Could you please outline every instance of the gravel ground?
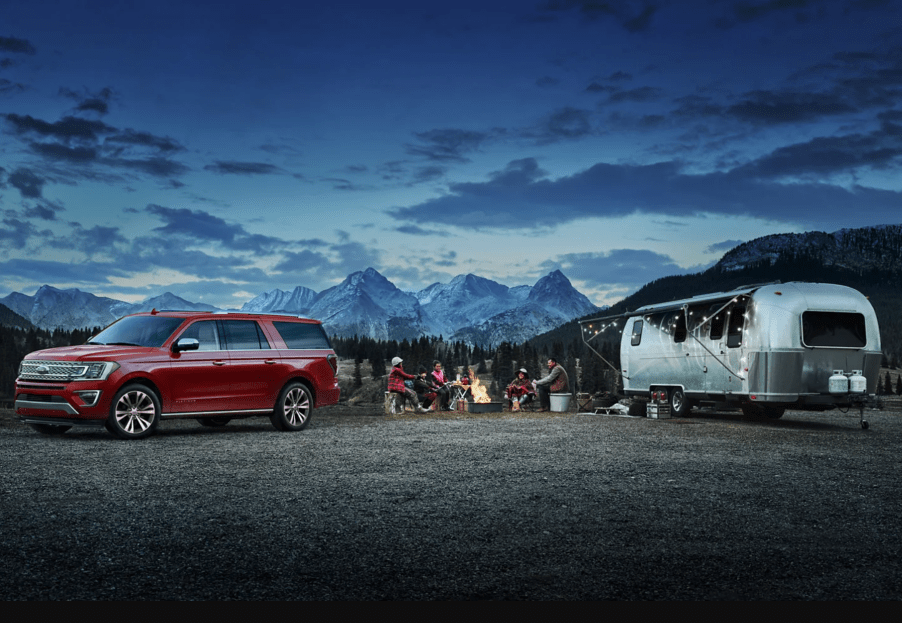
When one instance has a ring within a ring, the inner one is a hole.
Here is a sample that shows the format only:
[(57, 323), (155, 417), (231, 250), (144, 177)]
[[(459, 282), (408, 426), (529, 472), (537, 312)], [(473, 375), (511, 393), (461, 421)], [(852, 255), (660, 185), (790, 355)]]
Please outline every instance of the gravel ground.
[(309, 429), (299, 433), (277, 433), (266, 418), (236, 421), (221, 429), (203, 428), (193, 420), (163, 422), (155, 436), (137, 443), (116, 440), (102, 430), (76, 429), (60, 437), (44, 437), (14, 420), (11, 411), (0, 413), (0, 526), (0, 599), (44, 599), (899, 599), (902, 595), (899, 464), (902, 414), (897, 408), (867, 414), (871, 429), (862, 431), (854, 414), (789, 412), (779, 421), (749, 420), (738, 414), (695, 413), (690, 418), (663, 420), (571, 414), (376, 416), (379, 407), (335, 407), (317, 410)]

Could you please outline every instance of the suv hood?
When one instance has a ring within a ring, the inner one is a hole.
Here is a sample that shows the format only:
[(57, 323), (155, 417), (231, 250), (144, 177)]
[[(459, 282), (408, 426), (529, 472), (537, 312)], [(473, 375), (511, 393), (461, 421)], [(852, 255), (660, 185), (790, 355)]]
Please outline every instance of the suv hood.
[(70, 361), (99, 361), (133, 359), (147, 356), (151, 354), (162, 354), (164, 349), (149, 347), (105, 345), (79, 345), (46, 349), (32, 352), (24, 358), (31, 360)]

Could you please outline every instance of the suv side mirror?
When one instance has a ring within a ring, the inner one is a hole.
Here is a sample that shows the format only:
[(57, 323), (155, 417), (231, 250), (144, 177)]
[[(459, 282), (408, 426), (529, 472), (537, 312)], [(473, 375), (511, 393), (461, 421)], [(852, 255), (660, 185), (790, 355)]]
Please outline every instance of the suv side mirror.
[(172, 350), (175, 354), (182, 351), (197, 350), (199, 349), (199, 341), (194, 338), (181, 338), (173, 345)]

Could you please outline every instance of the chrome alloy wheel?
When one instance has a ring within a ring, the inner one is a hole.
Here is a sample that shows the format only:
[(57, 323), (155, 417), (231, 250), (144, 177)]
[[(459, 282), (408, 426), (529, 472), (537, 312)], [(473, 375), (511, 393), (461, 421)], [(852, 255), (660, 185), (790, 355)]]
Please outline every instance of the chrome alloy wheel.
[(310, 408), (310, 396), (300, 387), (294, 387), (286, 394), (283, 405), (285, 418), (291, 426), (300, 426), (304, 424), (309, 414)]
[(119, 427), (128, 434), (140, 434), (148, 430), (156, 418), (156, 408), (153, 400), (146, 392), (140, 389), (132, 389), (122, 395), (116, 404), (114, 416)]

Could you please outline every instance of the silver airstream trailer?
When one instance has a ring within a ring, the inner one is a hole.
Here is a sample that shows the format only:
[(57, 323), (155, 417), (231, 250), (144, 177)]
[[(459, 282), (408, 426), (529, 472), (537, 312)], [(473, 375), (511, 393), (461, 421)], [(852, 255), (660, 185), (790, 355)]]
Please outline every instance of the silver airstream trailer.
[(622, 329), (620, 356), (624, 393), (628, 396), (641, 396), (668, 403), (673, 416), (681, 416), (699, 402), (724, 403), (740, 406), (745, 413), (780, 418), (786, 408), (820, 410), (859, 404), (876, 391), (882, 354), (877, 319), (872, 306), (862, 294), (852, 288), (830, 284), (795, 282), (747, 286), (730, 292), (709, 294), (672, 302), (647, 306), (617, 317), (581, 321), (584, 341), (615, 321)]

